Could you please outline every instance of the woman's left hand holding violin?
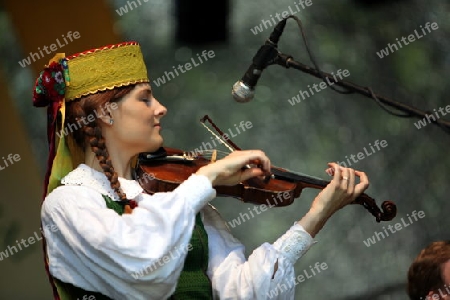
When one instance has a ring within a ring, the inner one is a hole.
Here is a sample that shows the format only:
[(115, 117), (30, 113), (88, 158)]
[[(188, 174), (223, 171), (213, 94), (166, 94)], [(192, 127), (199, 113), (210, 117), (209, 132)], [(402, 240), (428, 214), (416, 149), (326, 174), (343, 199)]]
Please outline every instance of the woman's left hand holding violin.
[[(369, 182), (368, 178), (364, 172), (359, 171), (349, 168), (342, 167), (335, 163), (328, 163), (329, 167), (326, 171), (333, 179), (316, 197), (313, 202), (309, 211), (298, 223), (303, 226), (308, 233), (313, 237), (320, 231), (330, 217), (338, 210), (354, 201), (359, 196), (369, 187)], [(356, 181), (359, 176), (359, 182)]]

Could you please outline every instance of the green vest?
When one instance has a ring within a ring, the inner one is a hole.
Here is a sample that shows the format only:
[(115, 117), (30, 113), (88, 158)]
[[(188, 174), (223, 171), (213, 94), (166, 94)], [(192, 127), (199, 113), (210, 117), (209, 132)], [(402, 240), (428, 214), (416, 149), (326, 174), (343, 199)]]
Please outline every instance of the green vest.
[[(195, 300), (212, 299), (212, 285), (206, 272), (208, 265), (208, 237), (201, 220), (200, 213), (197, 213), (194, 230), (190, 242), (189, 251), (185, 260), (183, 269), (179, 278), (175, 292), (169, 299), (174, 300)], [(98, 292), (90, 292), (53, 278), (61, 300), (95, 299), (98, 300), (112, 300), (108, 297)], [(107, 196), (103, 194), (107, 207), (116, 211), (119, 215), (123, 215), (124, 207), (119, 203), (114, 201)], [(96, 298), (88, 298), (93, 295)]]

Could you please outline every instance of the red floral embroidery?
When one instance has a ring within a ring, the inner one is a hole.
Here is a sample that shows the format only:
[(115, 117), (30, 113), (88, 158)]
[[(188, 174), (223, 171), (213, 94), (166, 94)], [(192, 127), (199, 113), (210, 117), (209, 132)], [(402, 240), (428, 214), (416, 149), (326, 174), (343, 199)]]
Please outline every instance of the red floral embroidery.
[(66, 86), (63, 74), (63, 66), (59, 63), (53, 62), (43, 70), (40, 74), (35, 84), (35, 88), (33, 94), (33, 105), (39, 107), (44, 107), (50, 105), (51, 102), (55, 102), (59, 103), (63, 101), (65, 94), (65, 90)]

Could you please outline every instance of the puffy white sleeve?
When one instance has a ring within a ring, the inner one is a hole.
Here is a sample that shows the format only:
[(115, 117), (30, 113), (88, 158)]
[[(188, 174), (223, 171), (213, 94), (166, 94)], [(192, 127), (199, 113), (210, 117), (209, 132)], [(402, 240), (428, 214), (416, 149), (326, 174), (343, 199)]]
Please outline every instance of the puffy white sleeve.
[[(209, 262), (208, 275), (212, 281), (215, 299), (223, 300), (227, 299), (240, 300), (246, 299), (250, 300), (273, 299), (294, 299), (295, 287), (295, 281), (294, 264), (302, 255), (306, 253), (314, 242), (312, 237), (300, 225), (295, 224), (273, 244), (265, 243), (254, 250), (247, 260), (245, 256), (245, 248), (241, 242), (232, 236), (224, 221), (212, 206), (208, 206), (203, 210), (205, 231), (207, 231), (210, 257)], [(275, 273), (275, 263), (279, 264)]]
[(114, 299), (167, 299), (174, 291), (186, 257), (195, 221), (195, 216), (206, 203), (214, 198), (216, 193), (205, 176), (193, 175), (172, 192), (159, 193), (152, 195), (142, 194), (138, 196), (139, 206), (130, 214), (119, 215), (111, 209), (107, 208), (101, 193), (89, 187), (83, 186), (60, 186), (47, 197), (42, 206), (41, 216), (44, 233), (47, 243), (47, 251), (50, 262), (50, 273), (58, 279), (90, 291), (97, 291)]

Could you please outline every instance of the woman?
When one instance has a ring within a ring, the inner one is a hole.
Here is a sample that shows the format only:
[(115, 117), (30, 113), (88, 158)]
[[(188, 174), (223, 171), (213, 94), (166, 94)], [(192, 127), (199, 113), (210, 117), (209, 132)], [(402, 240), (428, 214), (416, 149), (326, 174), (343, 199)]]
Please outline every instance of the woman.
[[(294, 294), (294, 264), (311, 246), (315, 236), (336, 211), (352, 201), (368, 187), (368, 179), (364, 173), (330, 163), (327, 172), (334, 177), (330, 184), (315, 198), (309, 211), (273, 244), (265, 243), (253, 251), (247, 261), (244, 255), (244, 246), (231, 235), (223, 220), (208, 202), (215, 198), (215, 185), (233, 185), (253, 177), (265, 175), (270, 169), (270, 160), (259, 150), (237, 151), (200, 169), (172, 192), (147, 195), (133, 177), (133, 160), (139, 152), (155, 152), (164, 142), (160, 134), (161, 122), (167, 111), (155, 98), (151, 89), (140, 47), (136, 42), (129, 42), (91, 50), (67, 57), (59, 53), (41, 73), (35, 85), (34, 106), (48, 106), (50, 153), (44, 200), (41, 214), (45, 240), (44, 246), (47, 270), (57, 299), (193, 299), (266, 299), (272, 290), (283, 284), (288, 289), (279, 294), (277, 299), (292, 299)], [(244, 169), (247, 164), (257, 164), (260, 168)], [(356, 184), (356, 177), (361, 180)]]

